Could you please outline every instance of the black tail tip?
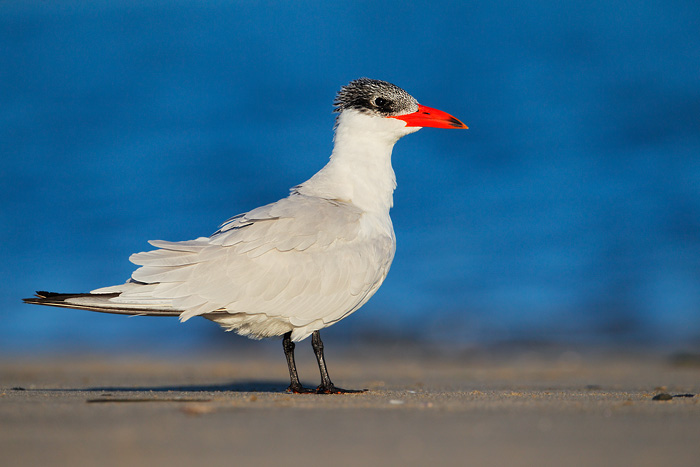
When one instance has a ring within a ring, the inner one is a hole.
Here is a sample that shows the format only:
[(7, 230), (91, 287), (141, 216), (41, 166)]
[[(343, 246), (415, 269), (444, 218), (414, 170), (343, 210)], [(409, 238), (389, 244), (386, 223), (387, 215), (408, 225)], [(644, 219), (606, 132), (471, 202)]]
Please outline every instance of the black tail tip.
[(68, 294), (64, 294), (52, 292), (44, 291), (36, 291), (34, 297), (28, 298), (24, 298), (23, 301), (24, 303), (37, 304), (43, 301), (57, 298), (63, 296), (70, 295)]
[(35, 293), (35, 297), (38, 298), (49, 298), (62, 294), (58, 293), (45, 291), (36, 291)]

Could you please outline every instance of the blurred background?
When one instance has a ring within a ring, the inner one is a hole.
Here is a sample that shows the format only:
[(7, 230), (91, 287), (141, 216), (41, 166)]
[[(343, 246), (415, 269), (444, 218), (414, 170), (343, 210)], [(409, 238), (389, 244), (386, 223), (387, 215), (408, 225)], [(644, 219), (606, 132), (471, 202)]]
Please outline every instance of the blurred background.
[(84, 350), (99, 352), (135, 349), (158, 353), (190, 352), (247, 340), (224, 332), (208, 321), (126, 317), (23, 305), (20, 300), (38, 290), (81, 292), (126, 281), (134, 268), (128, 255), (149, 249), (148, 239), (184, 240), (210, 234), (228, 217), (280, 198), (325, 165), (332, 146), (332, 100), (340, 86), (359, 76), (388, 80), (404, 88), (422, 103), (454, 114), (471, 128), (463, 132), (426, 129), (397, 143), (393, 158), (398, 183), (392, 215), (398, 241), (397, 256), (384, 286), (363, 309), (327, 331), (334, 341), (416, 341), (468, 347), (527, 342), (589, 347), (697, 347), (700, 343), (700, 10), (695, 1), (475, 2), (286, 2), (104, 1), (0, 1), (0, 225), (0, 349), (5, 355)]

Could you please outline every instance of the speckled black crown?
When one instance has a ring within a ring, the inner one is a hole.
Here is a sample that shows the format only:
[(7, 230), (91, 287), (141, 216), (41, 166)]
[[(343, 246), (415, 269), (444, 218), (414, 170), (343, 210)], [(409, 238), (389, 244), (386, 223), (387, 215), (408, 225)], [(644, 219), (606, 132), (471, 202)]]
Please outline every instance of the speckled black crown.
[(397, 86), (388, 82), (366, 78), (359, 78), (342, 87), (334, 100), (335, 112), (339, 113), (345, 110), (352, 109), (364, 113), (386, 117), (387, 116), (400, 115), (417, 111), (418, 102), (409, 94)]

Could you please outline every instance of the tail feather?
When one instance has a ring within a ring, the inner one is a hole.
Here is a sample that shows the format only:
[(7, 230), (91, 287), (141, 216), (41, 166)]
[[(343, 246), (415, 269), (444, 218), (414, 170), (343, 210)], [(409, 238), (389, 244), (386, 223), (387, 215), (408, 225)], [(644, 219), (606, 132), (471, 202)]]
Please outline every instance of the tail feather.
[(179, 316), (183, 310), (174, 309), (168, 305), (150, 305), (138, 304), (116, 303), (109, 300), (118, 297), (120, 293), (84, 293), (72, 294), (37, 291), (35, 297), (23, 299), (25, 303), (41, 305), (81, 309), (106, 313), (132, 315), (155, 316)]

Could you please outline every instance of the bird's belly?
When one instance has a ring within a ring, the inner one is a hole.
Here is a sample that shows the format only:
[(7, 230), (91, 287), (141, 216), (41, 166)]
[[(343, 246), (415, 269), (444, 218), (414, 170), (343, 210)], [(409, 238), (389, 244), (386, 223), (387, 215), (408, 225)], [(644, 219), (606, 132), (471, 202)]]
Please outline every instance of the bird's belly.
[(393, 239), (385, 236), (379, 239), (334, 244), (324, 249), (281, 252), (273, 251), (252, 260), (246, 272), (247, 277), (256, 277), (255, 281), (245, 284), (232, 284), (232, 287), (245, 287), (245, 293), (237, 294), (239, 298), (223, 307), (227, 314), (203, 315), (227, 329), (254, 338), (271, 337), (292, 331), (292, 340), (301, 340), (317, 330), (331, 325), (357, 310), (375, 293), (387, 275), (393, 256), (394, 248)]

